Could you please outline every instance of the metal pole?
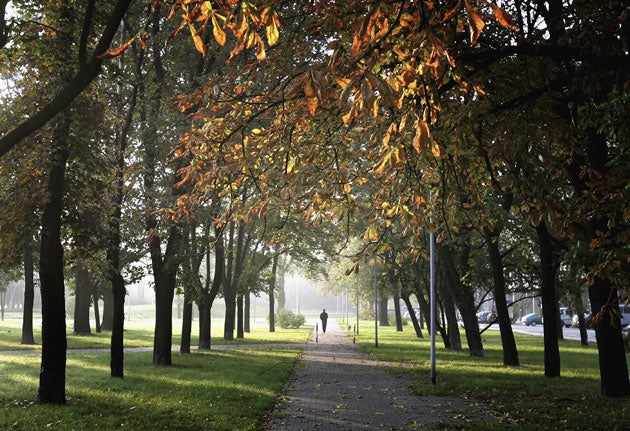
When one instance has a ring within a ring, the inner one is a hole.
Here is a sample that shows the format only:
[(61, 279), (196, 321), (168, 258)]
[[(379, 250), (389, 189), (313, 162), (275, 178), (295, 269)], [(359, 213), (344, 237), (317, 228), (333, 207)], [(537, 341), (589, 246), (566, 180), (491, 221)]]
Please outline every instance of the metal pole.
[(374, 311), (375, 315), (374, 319), (375, 325), (375, 348), (378, 348), (378, 298), (377, 275), (377, 267), (376, 252), (374, 255), (374, 266), (373, 270), (374, 274), (373, 273), (374, 283)]
[(356, 273), (356, 323), (356, 333), (358, 336), (359, 332), (359, 288), (358, 277), (358, 273)]
[(435, 347), (436, 325), (436, 312), (435, 289), (435, 272), (434, 249), (434, 234), (432, 231), (430, 234), (430, 354), (431, 376), (431, 383), (436, 385), (436, 356)]

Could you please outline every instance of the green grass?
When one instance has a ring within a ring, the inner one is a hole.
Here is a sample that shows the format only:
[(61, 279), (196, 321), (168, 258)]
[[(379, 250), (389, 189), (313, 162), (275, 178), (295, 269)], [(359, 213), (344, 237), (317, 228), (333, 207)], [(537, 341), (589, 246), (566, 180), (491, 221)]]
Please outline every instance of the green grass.
[[(109, 355), (101, 353), (75, 353), (67, 355), (66, 382), (67, 406), (40, 405), (36, 402), (40, 361), (39, 351), (24, 355), (3, 354), (2, 351), (40, 349), (41, 345), (21, 346), (21, 320), (6, 320), (0, 323), (0, 400), (3, 410), (0, 420), (0, 430), (104, 430), (117, 429), (140, 430), (259, 430), (285, 384), (301, 351), (301, 347), (277, 349), (267, 348), (277, 343), (306, 343), (313, 328), (307, 327), (289, 330), (279, 328), (272, 334), (264, 327), (256, 327), (243, 339), (227, 342), (222, 339), (222, 328), (213, 328), (213, 345), (226, 344), (247, 344), (238, 350), (195, 351), (188, 355), (173, 354), (173, 366), (167, 367), (152, 366), (152, 352), (126, 352), (125, 357), (125, 378), (113, 380), (109, 374)], [(150, 321), (128, 325), (125, 331), (125, 347), (152, 347), (153, 331)], [(83, 336), (74, 335), (68, 329), (68, 348), (76, 349), (109, 348), (110, 332)], [(179, 344), (181, 321), (175, 321), (173, 343)], [(37, 342), (41, 343), (41, 331), (36, 325), (35, 336)], [(198, 336), (194, 334), (192, 345), (196, 345)], [(266, 344), (256, 348), (252, 344)]]
[(126, 353), (125, 358), (125, 376), (122, 380), (109, 378), (109, 354), (76, 354), (68, 356), (66, 383), (67, 406), (40, 405), (35, 402), (38, 383), (39, 356), (0, 355), (0, 400), (4, 410), (0, 418), (0, 430), (108, 430), (117, 429), (140, 430), (258, 430), (266, 415), (273, 407), (300, 353), (299, 349), (263, 350), (209, 351), (174, 357), (174, 365), (170, 367), (151, 366), (151, 353)]
[[(236, 333), (234, 341), (223, 341), (223, 326), (213, 326), (211, 336), (213, 345), (231, 344), (302, 343), (306, 341), (312, 328), (304, 326), (299, 329), (282, 329), (276, 326), (276, 332), (270, 333), (267, 326), (259, 325), (251, 328), (250, 332), (245, 334), (244, 338), (236, 340)], [(0, 321), (0, 351), (17, 350), (34, 350), (41, 349), (41, 327), (34, 325), (34, 331), (35, 345), (21, 345), (21, 320), (12, 319)], [(153, 347), (153, 321), (147, 321), (125, 323), (124, 347)], [(68, 349), (94, 349), (103, 348), (108, 349), (110, 345), (111, 332), (107, 331), (97, 333), (93, 331), (91, 335), (73, 335), (70, 320), (67, 324), (67, 333)], [(173, 345), (179, 345), (181, 338), (181, 320), (175, 319), (173, 325)], [(191, 339), (191, 346), (198, 346), (198, 328), (194, 323)]]
[[(545, 430), (630, 430), (630, 399), (610, 399), (599, 395), (600, 385), (597, 350), (595, 346), (585, 347), (574, 341), (560, 341), (561, 377), (548, 379), (544, 375), (544, 354), (542, 337), (515, 334), (521, 366), (509, 367), (503, 365), (501, 343), (498, 331), (486, 331), (483, 336), (486, 357), (480, 358), (471, 358), (466, 351), (458, 352), (445, 349), (438, 336), (436, 340), (436, 357), (437, 383), (432, 385), (430, 379), (430, 342), (425, 330), (425, 339), (416, 338), (412, 327), (407, 326), (401, 334), (393, 327), (379, 327), (379, 347), (375, 349), (373, 322), (362, 321), (358, 341), (364, 351), (384, 361), (391, 361), (391, 372), (407, 375), (414, 391), (419, 394), (443, 396), (468, 397), (483, 401), (500, 413), (501, 423), (498, 427), (484, 424), (471, 424), (465, 429), (503, 429), (510, 423), (518, 425), (518, 429)], [(465, 345), (465, 337), (462, 330), (462, 340)]]

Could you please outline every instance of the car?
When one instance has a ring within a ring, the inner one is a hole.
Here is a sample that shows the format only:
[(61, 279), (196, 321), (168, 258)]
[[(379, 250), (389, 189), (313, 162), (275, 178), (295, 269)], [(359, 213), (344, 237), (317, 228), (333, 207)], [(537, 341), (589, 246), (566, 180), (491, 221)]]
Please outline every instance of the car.
[(494, 322), (495, 319), (496, 321), (496, 317), (495, 313), (488, 311), (483, 311), (485, 312), (481, 312), (477, 313), (478, 322), (481, 323), (485, 323), (485, 324)]
[[(572, 327), (578, 327), (579, 325), (579, 319), (577, 314), (574, 314), (572, 318)], [(588, 321), (591, 317), (591, 313), (584, 313), (583, 316), (585, 321)]]
[(624, 328), (628, 326), (630, 326), (630, 304), (620, 303), (619, 302), (620, 319), (621, 327)]
[(542, 314), (540, 313), (531, 313), (526, 315), (521, 318), (520, 323), (524, 324), (527, 326), (534, 326), (538, 324), (542, 324), (543, 322)]
[(568, 307), (560, 307), (560, 318), (562, 322), (565, 327), (570, 328), (572, 325), (572, 317), (568, 312)]

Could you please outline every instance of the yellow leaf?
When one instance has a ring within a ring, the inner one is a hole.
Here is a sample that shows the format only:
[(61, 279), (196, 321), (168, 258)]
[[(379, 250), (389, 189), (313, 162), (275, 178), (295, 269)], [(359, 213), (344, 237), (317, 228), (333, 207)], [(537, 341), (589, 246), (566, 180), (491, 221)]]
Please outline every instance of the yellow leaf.
[(434, 157), (439, 158), (441, 154), (440, 148), (438, 144), (434, 141), (431, 144), (431, 151)]
[(372, 242), (376, 241), (378, 238), (378, 234), (376, 230), (373, 226), (371, 226), (368, 228), (367, 235), (367, 239)]
[(485, 23), (478, 8), (473, 7), (468, 0), (466, 0), (465, 4), (468, 15), (469, 27), (470, 31), (471, 45), (475, 45), (482, 31), (485, 26)]
[(290, 157), (288, 161), (286, 171), (287, 173), (291, 173), (293, 170), (295, 166), (295, 159), (292, 157)]
[(352, 189), (351, 185), (348, 183), (347, 182), (344, 186), (344, 191), (346, 194), (350, 194), (350, 193)]
[(379, 163), (374, 167), (373, 172), (376, 173), (381, 173), (384, 169), (386, 165), (389, 161), (390, 160), (392, 155), (392, 151), (387, 151)]
[(304, 88), (304, 92), (305, 96), (311, 98), (311, 97), (315, 97), (315, 93), (313, 88), (312, 86), (312, 82), (310, 78), (307, 78), (306, 81)]
[(416, 133), (413, 140), (413, 146), (417, 153), (422, 153), (423, 149), (428, 147), (430, 143), (430, 133), (428, 125), (424, 120), (417, 119), (414, 124), (416, 129)]
[(351, 81), (349, 78), (341, 78), (335, 77), (334, 79), (337, 84), (342, 88), (342, 90), (346, 88)]
[(279, 38), (279, 33), (277, 25), (276, 27), (276, 23), (273, 19), (269, 25), (268, 23), (266, 27), (265, 27), (267, 42), (269, 46), (276, 44)]
[(220, 27), (215, 15), (213, 13), (212, 17), (213, 35), (218, 45), (223, 46), (225, 45), (226, 41), (226, 33)]
[(308, 107), (309, 113), (313, 116), (315, 116), (318, 105), (318, 101), (317, 97), (309, 97), (308, 100)]
[(200, 52), (203, 56), (205, 56), (207, 52), (205, 44), (195, 28), (192, 24), (188, 24), (189, 29), (194, 42), (195, 47), (199, 53)]
[(262, 39), (261, 39), (257, 35), (258, 49), (256, 57), (257, 61), (262, 61), (266, 59), (266, 53)]

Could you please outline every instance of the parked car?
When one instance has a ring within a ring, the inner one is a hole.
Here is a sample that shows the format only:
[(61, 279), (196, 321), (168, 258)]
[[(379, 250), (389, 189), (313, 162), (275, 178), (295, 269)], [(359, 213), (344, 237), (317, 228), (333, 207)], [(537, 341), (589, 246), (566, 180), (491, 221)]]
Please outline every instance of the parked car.
[(543, 322), (542, 314), (538, 313), (531, 313), (522, 317), (520, 323), (524, 324), (527, 326), (534, 326), (538, 324), (542, 324)]
[(485, 312), (481, 312), (477, 313), (478, 322), (486, 324), (494, 322), (496, 318), (496, 317), (495, 313), (487, 311), (483, 311)]
[(560, 307), (560, 318), (562, 322), (565, 327), (570, 328), (572, 325), (572, 316), (569, 315), (568, 311), (568, 307)]
[(626, 327), (630, 325), (630, 304), (627, 305), (623, 303), (619, 303), (619, 309), (621, 316), (621, 326), (622, 328)]
[[(577, 327), (579, 326), (579, 322), (578, 315), (576, 314), (574, 314), (572, 318), (572, 327)], [(591, 315), (591, 313), (584, 313), (584, 320), (587, 321), (590, 319)]]

